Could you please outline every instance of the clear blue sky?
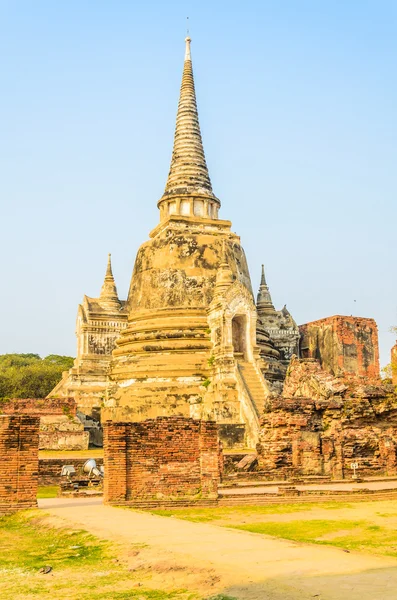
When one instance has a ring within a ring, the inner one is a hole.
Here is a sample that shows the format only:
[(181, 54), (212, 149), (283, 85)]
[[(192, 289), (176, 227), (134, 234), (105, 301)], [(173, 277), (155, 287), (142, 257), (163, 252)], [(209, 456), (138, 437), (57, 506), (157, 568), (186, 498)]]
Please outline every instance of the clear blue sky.
[(150, 2), (86, 0), (50, 1), (0, 0), (0, 49), (2, 60), (0, 83), (0, 169), (2, 286), (0, 297), (1, 325), (0, 352), (26, 352), (75, 354), (74, 330), (77, 307), (84, 294), (97, 296), (102, 283), (108, 252), (112, 252), (114, 271), (121, 297), (125, 299), (137, 250), (158, 221), (157, 200), (161, 197), (169, 168), (183, 59), (186, 16), (190, 16), (193, 62), (204, 145), (215, 193), (222, 201), (221, 217), (231, 219), (247, 253), (253, 284), (256, 290), (263, 261), (276, 307), (286, 304), (299, 324), (338, 313), (376, 318), (379, 328), (382, 364), (387, 363), (394, 338), (387, 330), (397, 322), (396, 230), (397, 156), (397, 3), (393, 0), (330, 0)]

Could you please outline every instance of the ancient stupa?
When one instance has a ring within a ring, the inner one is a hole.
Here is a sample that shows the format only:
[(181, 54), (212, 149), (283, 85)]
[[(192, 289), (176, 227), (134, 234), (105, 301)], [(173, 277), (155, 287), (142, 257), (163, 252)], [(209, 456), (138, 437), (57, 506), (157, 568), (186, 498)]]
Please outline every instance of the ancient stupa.
[(219, 219), (220, 201), (213, 192), (204, 152), (197, 110), (191, 55), (191, 39), (187, 37), (183, 72), (171, 165), (164, 193), (158, 203), (160, 222), (150, 233), (150, 239), (138, 249), (125, 309), (128, 315), (128, 324), (118, 338), (109, 371), (109, 383), (101, 420), (134, 421), (174, 414), (216, 420), (220, 426), (220, 435), (226, 445), (253, 446), (258, 438), (259, 418), (267, 398), (280, 389), (285, 369), (280, 360), (280, 355), (257, 315), (246, 258), (238, 236), (231, 232), (231, 221)]

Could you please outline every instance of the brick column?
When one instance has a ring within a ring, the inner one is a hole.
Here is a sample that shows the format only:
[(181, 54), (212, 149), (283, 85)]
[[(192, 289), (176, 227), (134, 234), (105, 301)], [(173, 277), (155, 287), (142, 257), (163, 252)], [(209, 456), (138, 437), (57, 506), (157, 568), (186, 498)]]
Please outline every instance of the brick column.
[(121, 501), (125, 501), (127, 492), (127, 437), (128, 423), (114, 423), (108, 420), (103, 427), (104, 465), (105, 474), (104, 481), (104, 503)]
[(0, 513), (5, 513), (37, 506), (38, 469), (39, 417), (19, 416), (0, 416)]
[(199, 435), (200, 453), (201, 487), (203, 496), (217, 498), (218, 494), (218, 487), (220, 476), (219, 446), (218, 433), (218, 428), (216, 423), (212, 421), (200, 421), (200, 431)]

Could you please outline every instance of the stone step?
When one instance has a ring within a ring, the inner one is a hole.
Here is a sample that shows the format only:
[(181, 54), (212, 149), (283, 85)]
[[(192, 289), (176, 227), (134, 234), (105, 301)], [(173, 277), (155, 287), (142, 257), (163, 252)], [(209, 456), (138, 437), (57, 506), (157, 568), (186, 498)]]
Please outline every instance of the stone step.
[(238, 362), (240, 373), (248, 391), (258, 416), (259, 416), (263, 413), (265, 401), (265, 390), (258, 374), (252, 364), (242, 360), (238, 360)]

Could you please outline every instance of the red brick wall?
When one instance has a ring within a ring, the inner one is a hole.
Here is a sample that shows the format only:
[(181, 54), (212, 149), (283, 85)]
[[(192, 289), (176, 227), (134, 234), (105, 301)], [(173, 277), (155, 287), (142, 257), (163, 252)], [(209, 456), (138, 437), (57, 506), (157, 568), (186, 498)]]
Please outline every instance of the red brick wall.
[(174, 416), (152, 419), (137, 423), (115, 423), (108, 421), (104, 427), (104, 463), (106, 476), (104, 482), (104, 501), (111, 503), (128, 501), (182, 498), (216, 498), (220, 473), (219, 443), (216, 423)]
[(367, 377), (378, 380), (380, 376), (378, 338), (377, 323), (372, 319), (342, 316), (338, 315), (299, 326), (301, 338), (301, 353), (304, 358), (314, 358), (319, 360), (322, 368), (336, 375), (350, 374)]
[(0, 401), (0, 414), (25, 414), (30, 416), (59, 415), (66, 414), (72, 416), (76, 416), (76, 403), (73, 398), (46, 399), (12, 399), (5, 401)]
[(9, 415), (0, 417), (0, 513), (33, 507), (37, 506), (38, 468), (39, 417)]

